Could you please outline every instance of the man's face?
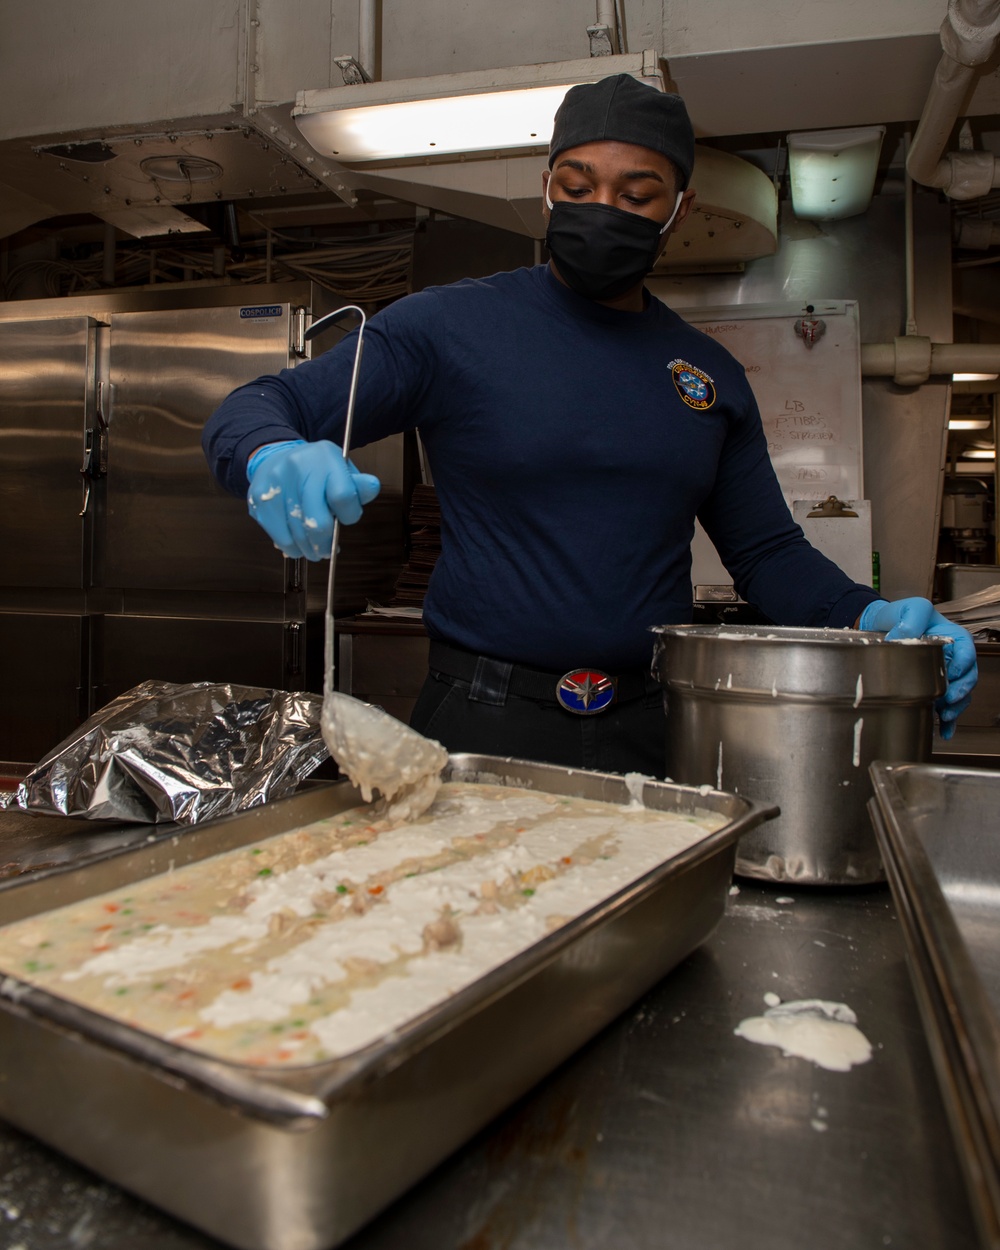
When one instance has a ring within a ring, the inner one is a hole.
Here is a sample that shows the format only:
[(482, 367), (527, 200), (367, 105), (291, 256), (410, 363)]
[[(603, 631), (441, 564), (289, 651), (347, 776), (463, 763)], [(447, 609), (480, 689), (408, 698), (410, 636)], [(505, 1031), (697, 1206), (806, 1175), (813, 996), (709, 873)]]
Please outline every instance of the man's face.
[[(674, 209), (677, 192), (677, 172), (671, 161), (662, 154), (642, 146), (607, 140), (577, 146), (559, 154), (551, 171), (543, 171), (543, 185), (552, 201), (572, 201), (612, 206), (650, 218), (662, 225), (669, 219)], [(694, 191), (685, 192), (672, 229), (682, 222), (690, 210)], [(661, 251), (671, 231), (663, 236)]]

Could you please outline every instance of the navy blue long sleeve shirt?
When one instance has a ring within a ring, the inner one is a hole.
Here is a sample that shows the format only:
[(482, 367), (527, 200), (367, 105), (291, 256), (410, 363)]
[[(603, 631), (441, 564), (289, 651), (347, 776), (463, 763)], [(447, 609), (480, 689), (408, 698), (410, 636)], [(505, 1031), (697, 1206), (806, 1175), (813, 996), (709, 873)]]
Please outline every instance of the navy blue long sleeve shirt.
[[(849, 627), (876, 593), (855, 583), (808, 543), (789, 513), (771, 464), (755, 400), (742, 366), (721, 346), (650, 297), (642, 312), (620, 312), (579, 296), (541, 266), (425, 290), (395, 302), (368, 322), (352, 437), (355, 446), (418, 427), (430, 461), (442, 512), (442, 549), (425, 599), (424, 618), (429, 635), (482, 654), (559, 672), (586, 664), (612, 671), (649, 664), (651, 626), (691, 620), (690, 545), (698, 516), (743, 596), (777, 624)], [(246, 461), (257, 446), (288, 438), (341, 440), (356, 338), (351, 333), (329, 353), (233, 391), (205, 426), (204, 449), (218, 480), (233, 493), (246, 494)]]

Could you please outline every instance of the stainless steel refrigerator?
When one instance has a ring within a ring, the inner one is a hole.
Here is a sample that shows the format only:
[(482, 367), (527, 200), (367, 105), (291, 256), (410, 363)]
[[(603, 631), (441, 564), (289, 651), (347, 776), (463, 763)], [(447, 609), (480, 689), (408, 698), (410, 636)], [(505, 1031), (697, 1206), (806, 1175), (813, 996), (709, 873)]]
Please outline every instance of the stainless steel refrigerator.
[[(224, 289), (227, 306), (121, 308), (97, 306), (84, 315), (41, 315), (0, 322), (0, 647), (5, 663), (0, 688), (0, 759), (32, 763), (109, 699), (145, 679), (227, 681), (287, 689), (317, 687), (318, 674), (306, 672), (306, 652), (314, 653), (327, 565), (285, 560), (248, 516), (245, 502), (223, 493), (211, 477), (199, 444), (203, 425), (223, 397), (241, 383), (302, 361), (308, 350), (302, 337), (309, 322), (337, 305), (334, 297), (308, 283), (304, 292), (278, 286)], [(338, 566), (338, 612), (349, 613), (391, 593), (403, 549), (402, 439), (359, 452), (355, 461), (381, 474), (386, 488), (359, 525), (346, 533)]]

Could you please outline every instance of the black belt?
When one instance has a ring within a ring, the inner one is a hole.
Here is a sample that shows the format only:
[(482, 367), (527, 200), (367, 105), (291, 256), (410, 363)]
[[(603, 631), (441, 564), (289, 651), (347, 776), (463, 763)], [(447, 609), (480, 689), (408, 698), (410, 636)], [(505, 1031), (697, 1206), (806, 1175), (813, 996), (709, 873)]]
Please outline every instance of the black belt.
[(642, 670), (631, 670), (614, 676), (591, 666), (582, 665), (563, 673), (545, 671), (493, 659), (432, 639), (429, 650), (429, 670), (471, 684), (470, 697), (486, 703), (502, 704), (509, 695), (556, 702), (573, 713), (590, 714), (604, 710), (614, 702), (621, 703), (643, 697), (659, 688), (656, 679)]

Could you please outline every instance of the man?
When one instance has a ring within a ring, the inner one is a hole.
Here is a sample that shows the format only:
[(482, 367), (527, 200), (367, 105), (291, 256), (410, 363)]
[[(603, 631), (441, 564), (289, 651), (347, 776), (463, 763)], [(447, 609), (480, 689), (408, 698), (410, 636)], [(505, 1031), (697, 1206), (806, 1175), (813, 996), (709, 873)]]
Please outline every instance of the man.
[[(430, 671), (411, 723), (451, 749), (537, 759), (572, 766), (663, 775), (664, 736), (661, 690), (650, 676), (651, 626), (691, 619), (690, 544), (697, 515), (718, 549), (743, 596), (777, 624), (888, 629), (896, 636), (947, 633), (950, 686), (939, 707), (943, 734), (950, 734), (975, 682), (975, 650), (968, 634), (918, 598), (888, 605), (812, 548), (792, 520), (773, 472), (753, 394), (736, 359), (645, 292), (642, 280), (691, 209), (694, 136), (683, 101), (622, 75), (570, 89), (556, 115), (544, 187), (550, 264), (427, 290), (393, 303), (368, 322), (353, 438), (355, 445), (418, 426), (429, 457), (442, 511), (442, 551), (426, 597), (424, 619), (431, 640)], [(205, 452), (222, 485), (248, 495), (251, 512), (286, 555), (320, 559), (329, 553), (334, 515), (351, 524), (378, 491), (378, 481), (345, 465), (340, 449), (354, 348), (352, 336), (315, 360), (238, 389), (205, 427)]]

